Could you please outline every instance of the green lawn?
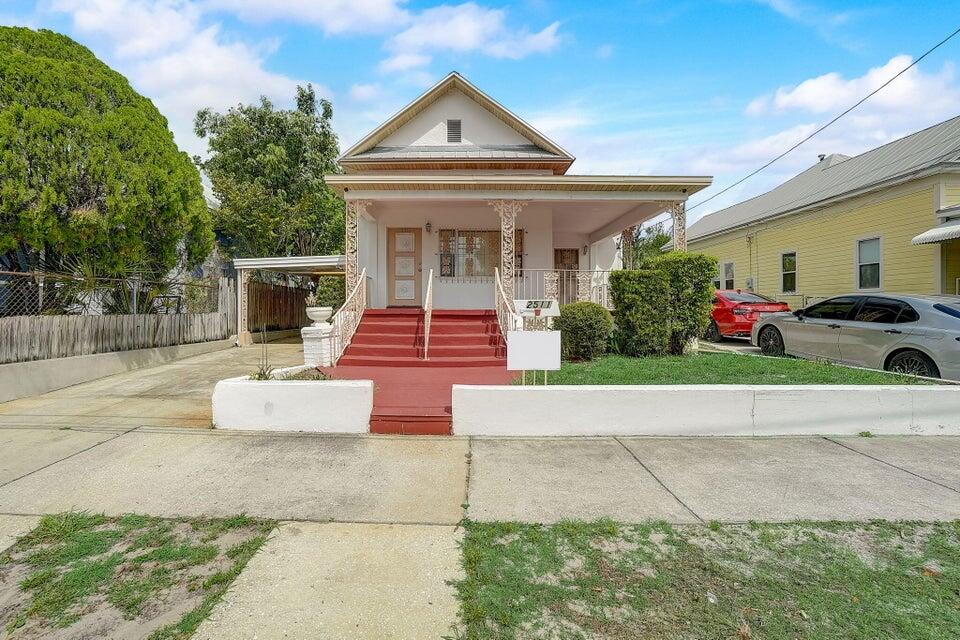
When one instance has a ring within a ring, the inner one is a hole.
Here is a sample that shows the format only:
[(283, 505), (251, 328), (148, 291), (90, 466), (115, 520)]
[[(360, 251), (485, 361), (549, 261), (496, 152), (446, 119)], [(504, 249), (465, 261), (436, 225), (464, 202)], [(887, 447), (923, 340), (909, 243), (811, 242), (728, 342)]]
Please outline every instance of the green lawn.
[(5, 630), (10, 638), (69, 637), (128, 637), (129, 632), (150, 640), (175, 640), (189, 638), (265, 540), (276, 522), (242, 516), (214, 519), (166, 519), (137, 515), (127, 515), (115, 518), (80, 512), (44, 516), (37, 527), (0, 555), (0, 638)]
[(667, 639), (748, 639), (873, 640), (880, 638), (939, 639), (960, 637), (960, 522), (930, 524), (910, 523), (813, 523), (677, 526), (661, 523), (622, 525), (609, 521), (560, 523), (552, 526), (466, 521), (462, 560), (466, 578), (455, 584), (461, 607), (460, 638), (509, 640), (542, 638)]
[(549, 373), (548, 381), (550, 385), (633, 384), (887, 384), (916, 384), (925, 382), (907, 376), (856, 369), (843, 366), (791, 358), (774, 358), (754, 357), (734, 354), (701, 353), (696, 355), (637, 358), (620, 356), (605, 356), (589, 362), (564, 362), (560, 371)]

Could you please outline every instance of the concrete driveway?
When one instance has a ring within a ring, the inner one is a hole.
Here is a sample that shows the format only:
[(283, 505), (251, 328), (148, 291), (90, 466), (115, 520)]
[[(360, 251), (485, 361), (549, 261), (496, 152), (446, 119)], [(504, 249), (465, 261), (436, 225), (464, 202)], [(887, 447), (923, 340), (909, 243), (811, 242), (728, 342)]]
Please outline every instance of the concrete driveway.
[[(0, 426), (117, 426), (123, 428), (138, 426), (210, 427), (212, 417), (210, 401), (215, 383), (224, 378), (247, 374), (256, 368), (261, 356), (259, 344), (245, 349), (232, 348), (183, 359), (167, 364), (111, 376), (44, 394), (0, 404)], [(275, 367), (303, 364), (302, 347), (299, 341), (268, 343), (268, 362)]]

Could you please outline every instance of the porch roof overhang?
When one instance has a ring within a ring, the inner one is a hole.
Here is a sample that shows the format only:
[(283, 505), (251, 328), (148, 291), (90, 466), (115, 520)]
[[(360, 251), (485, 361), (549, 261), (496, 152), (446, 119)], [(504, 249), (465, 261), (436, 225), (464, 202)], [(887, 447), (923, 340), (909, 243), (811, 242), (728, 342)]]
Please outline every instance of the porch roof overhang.
[(344, 255), (326, 255), (322, 256), (299, 256), (254, 258), (234, 259), (233, 264), (236, 269), (273, 271), (301, 275), (342, 275), (345, 269), (346, 259)]
[(955, 218), (946, 221), (918, 235), (912, 239), (912, 244), (917, 245), (940, 243), (960, 238), (960, 218)]
[(478, 174), (405, 175), (391, 174), (338, 174), (325, 176), (326, 183), (347, 199), (413, 199), (418, 198), (468, 200), (501, 199), (506, 198), (529, 200), (582, 200), (595, 201), (608, 200), (644, 202), (669, 200), (674, 201), (685, 201), (688, 197), (712, 184), (712, 176), (641, 176), (583, 175)]

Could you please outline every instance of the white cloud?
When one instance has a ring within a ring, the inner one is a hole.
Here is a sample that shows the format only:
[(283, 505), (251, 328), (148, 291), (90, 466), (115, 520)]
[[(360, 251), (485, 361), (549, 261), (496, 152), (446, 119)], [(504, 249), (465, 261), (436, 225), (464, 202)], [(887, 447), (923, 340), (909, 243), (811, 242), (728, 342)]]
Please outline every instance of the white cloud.
[(362, 84), (358, 83), (351, 86), (349, 94), (352, 99), (359, 102), (372, 100), (378, 97), (381, 93), (381, 89), (379, 85), (375, 84)]
[(250, 22), (263, 22), (271, 20), (284, 20), (309, 23), (318, 26), (327, 34), (383, 32), (393, 31), (409, 22), (410, 16), (401, 6), (406, 0), (207, 0), (206, 4), (209, 8), (229, 11)]
[(493, 9), (480, 6), (472, 1), (457, 5), (442, 5), (427, 9), (412, 17), (410, 26), (393, 36), (386, 45), (391, 54), (381, 65), (381, 71), (403, 70), (426, 65), (431, 61), (430, 53), (448, 51), (457, 53), (478, 52), (496, 58), (519, 59), (535, 53), (549, 52), (559, 44), (559, 22), (554, 22), (538, 32), (532, 32), (525, 28), (513, 29), (506, 25), (506, 12), (501, 9)]
[(857, 16), (858, 12), (848, 11), (830, 11), (809, 3), (798, 0), (754, 0), (759, 4), (767, 7), (782, 16), (793, 22), (812, 29), (828, 42), (849, 50), (858, 50), (862, 44), (845, 33), (843, 28), (850, 25)]
[(153, 1), (131, 0), (56, 0), (52, 5), (53, 10), (70, 13), (75, 28), (80, 32), (105, 37), (116, 54), (121, 57), (131, 57), (153, 54), (186, 40), (196, 31), (199, 19), (199, 12), (194, 4), (181, 0), (159, 0)]
[[(242, 102), (252, 102), (264, 94), (279, 104), (290, 104), (294, 98), (296, 85), (304, 81), (268, 71), (264, 65), (265, 57), (277, 47), (276, 41), (250, 43), (226, 36), (218, 23), (204, 24), (204, 16), (195, 5), (184, 0), (57, 0), (50, 8), (70, 15), (74, 29), (99, 56), (129, 78), (135, 87), (150, 98), (167, 118), (179, 146), (190, 154), (204, 154), (207, 146), (193, 134), (193, 119), (198, 110), (205, 107), (224, 109)], [(322, 96), (330, 93), (322, 86), (316, 89)]]

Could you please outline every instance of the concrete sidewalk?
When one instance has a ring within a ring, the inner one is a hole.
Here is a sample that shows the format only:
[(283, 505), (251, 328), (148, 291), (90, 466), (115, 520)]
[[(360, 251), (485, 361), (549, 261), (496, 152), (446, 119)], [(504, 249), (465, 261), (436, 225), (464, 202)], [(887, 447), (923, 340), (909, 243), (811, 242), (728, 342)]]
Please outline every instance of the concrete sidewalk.
[(161, 516), (231, 515), (239, 512), (285, 520), (455, 525), (465, 514), (474, 519), (552, 522), (566, 518), (662, 519), (674, 522), (816, 519), (860, 520), (873, 518), (936, 520), (960, 518), (960, 437), (794, 438), (566, 438), (526, 439), (434, 437), (285, 435), (102, 425), (80, 428), (0, 427), (0, 513), (37, 515), (75, 508), (118, 514), (132, 511)]

